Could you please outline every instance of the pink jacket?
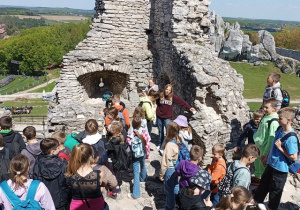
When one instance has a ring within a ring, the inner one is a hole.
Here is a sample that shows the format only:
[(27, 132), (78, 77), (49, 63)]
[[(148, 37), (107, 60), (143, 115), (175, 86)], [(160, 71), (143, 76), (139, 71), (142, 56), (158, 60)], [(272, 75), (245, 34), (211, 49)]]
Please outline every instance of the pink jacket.
[[(38, 187), (36, 192), (34, 200), (38, 201), (42, 208), (46, 210), (55, 210), (55, 207), (52, 198), (48, 189), (44, 184), (44, 183), (41, 182)], [(28, 189), (32, 181), (32, 179), (28, 179), (26, 183), (24, 183), (25, 187), (17, 189), (18, 190), (14, 191), (14, 184), (10, 178), (7, 182), (9, 186), (14, 192), (21, 200), (25, 200), (26, 198)], [(2, 204), (3, 205), (5, 210), (12, 210), (13, 207), (0, 187), (0, 204)]]

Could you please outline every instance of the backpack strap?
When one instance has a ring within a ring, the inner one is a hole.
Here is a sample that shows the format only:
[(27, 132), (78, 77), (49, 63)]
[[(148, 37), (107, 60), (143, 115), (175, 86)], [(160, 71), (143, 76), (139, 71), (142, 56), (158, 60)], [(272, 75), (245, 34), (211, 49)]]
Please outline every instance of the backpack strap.
[(119, 112), (121, 112), (123, 115), (123, 112), (125, 108), (124, 106)]
[(268, 125), (268, 129), (270, 129), (270, 127), (273, 121), (277, 121), (278, 123), (278, 118), (272, 118), (271, 120), (267, 121)]
[(12, 144), (14, 148), (15, 155), (19, 154), (19, 150), (17, 149), (18, 147), (18, 143), (16, 141), (17, 135), (15, 135), (12, 141)]
[[(299, 146), (300, 146), (298, 138), (295, 132), (290, 132), (285, 135), (285, 136), (280, 139), (280, 140), (282, 143), (290, 137), (293, 136), (295, 136), (297, 140), (298, 151), (299, 153)], [(289, 166), (296, 161), (293, 161), (284, 155), (285, 159), (286, 158), (288, 165)]]
[(37, 155), (36, 155), (31, 152), (26, 148), (24, 149), (36, 159)]
[(7, 160), (11, 159), (9, 157), (9, 149), (7, 148), (4, 149), (5, 153), (5, 159), (9, 159)]
[(60, 152), (62, 153), (57, 154), (59, 155), (57, 156), (65, 159), (69, 161), (70, 161), (70, 159), (66, 153)]
[(26, 200), (34, 200), (35, 195), (38, 187), (40, 183), (40, 181), (38, 180), (32, 180), (31, 184), (30, 184), (28, 192), (26, 198)]
[(6, 180), (4, 181), (0, 184), (0, 185), (2, 189), (2, 190), (10, 202), (14, 207), (18, 205), (18, 204), (22, 202), (21, 201), (18, 197), (12, 190), (9, 186)]

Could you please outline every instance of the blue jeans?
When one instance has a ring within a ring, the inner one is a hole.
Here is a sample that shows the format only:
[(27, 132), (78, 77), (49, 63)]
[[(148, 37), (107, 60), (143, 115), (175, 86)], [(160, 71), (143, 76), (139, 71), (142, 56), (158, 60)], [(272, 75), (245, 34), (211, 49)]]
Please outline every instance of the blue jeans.
[(177, 173), (175, 172), (175, 168), (168, 168), (165, 174), (164, 178), (164, 182), (166, 197), (166, 202), (165, 209), (168, 210), (173, 210), (175, 206), (175, 197), (178, 193), (179, 190), (178, 177)]
[(136, 198), (137, 198), (141, 197), (140, 186), (140, 181), (143, 182), (146, 180), (147, 174), (145, 163), (146, 153), (145, 149), (144, 152), (144, 157), (137, 158), (133, 158), (133, 170), (134, 174), (133, 191), (132, 196)]
[(158, 146), (160, 146), (161, 148), (163, 141), (164, 143), (164, 126), (166, 129), (166, 134), (167, 132), (167, 127), (168, 123), (172, 121), (171, 119), (164, 119), (157, 117), (157, 124), (159, 132)]
[(213, 203), (213, 207), (214, 207), (219, 203), (220, 197), (219, 199), (219, 194), (217, 193), (211, 193), (210, 198), (211, 202)]

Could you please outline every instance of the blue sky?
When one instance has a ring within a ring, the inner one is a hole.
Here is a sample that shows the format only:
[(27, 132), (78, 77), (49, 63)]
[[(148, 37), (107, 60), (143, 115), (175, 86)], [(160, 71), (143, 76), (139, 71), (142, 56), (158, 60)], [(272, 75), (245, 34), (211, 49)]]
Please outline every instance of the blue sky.
[[(289, 20), (293, 20), (300, 21), (300, 0), (211, 0), (210, 10), (214, 10), (222, 16), (227, 17), (239, 17), (259, 19), (266, 19)], [(0, 0), (0, 5), (28, 6), (41, 7), (64, 7), (86, 9), (94, 10), (95, 0)]]

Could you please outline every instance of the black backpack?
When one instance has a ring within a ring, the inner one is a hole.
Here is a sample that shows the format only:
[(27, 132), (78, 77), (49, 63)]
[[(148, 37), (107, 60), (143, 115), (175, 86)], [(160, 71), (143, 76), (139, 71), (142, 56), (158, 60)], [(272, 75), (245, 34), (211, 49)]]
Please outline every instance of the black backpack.
[(224, 197), (231, 194), (231, 190), (233, 186), (233, 179), (235, 172), (239, 170), (240, 169), (245, 168), (247, 167), (242, 167), (238, 168), (233, 171), (231, 168), (233, 163), (231, 163), (228, 167), (226, 174), (220, 183), (218, 190), (218, 192), (220, 196), (220, 198)]
[(104, 144), (102, 140), (99, 140), (96, 144), (92, 145), (94, 151), (94, 155), (95, 157), (99, 157), (99, 159), (97, 163), (97, 164), (101, 165), (105, 165), (105, 164), (107, 160), (107, 154)]
[[(283, 99), (281, 104), (281, 108), (288, 107), (290, 103), (290, 97), (289, 93), (285, 90), (284, 91), (281, 87), (279, 88), (279, 87), (277, 88), (274, 89), (276, 89), (280, 88), (278, 89), (280, 89), (280, 90), (282, 94)], [(271, 97), (274, 97), (274, 90), (273, 88), (272, 94), (271, 92)]]
[(268, 125), (268, 129), (270, 129), (270, 127), (273, 121), (277, 121), (278, 123), (278, 118), (273, 118), (267, 121)]
[(126, 171), (131, 167), (132, 163), (132, 152), (130, 147), (128, 143), (126, 141), (124, 144), (116, 145), (114, 147), (115, 151), (114, 153), (114, 157), (112, 158), (113, 166), (116, 171)]
[(141, 107), (142, 107), (144, 103), (146, 103), (150, 104), (151, 108), (152, 107), (152, 103), (148, 101), (141, 101), (138, 106)]
[(8, 148), (4, 148), (5, 154), (5, 155), (1, 157), (0, 162), (0, 182), (5, 181), (3, 180), (8, 180), (9, 178), (9, 169), (10, 163), (9, 154), (9, 150)]

